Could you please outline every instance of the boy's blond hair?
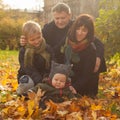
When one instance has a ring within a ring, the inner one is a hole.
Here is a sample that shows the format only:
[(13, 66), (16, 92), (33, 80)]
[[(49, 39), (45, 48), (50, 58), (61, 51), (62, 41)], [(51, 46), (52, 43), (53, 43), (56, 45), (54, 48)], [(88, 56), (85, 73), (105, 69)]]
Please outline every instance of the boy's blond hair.
[(40, 33), (41, 33), (41, 27), (37, 22), (30, 20), (28, 21), (23, 24), (22, 31), (23, 35), (27, 38), (33, 35), (33, 34)]

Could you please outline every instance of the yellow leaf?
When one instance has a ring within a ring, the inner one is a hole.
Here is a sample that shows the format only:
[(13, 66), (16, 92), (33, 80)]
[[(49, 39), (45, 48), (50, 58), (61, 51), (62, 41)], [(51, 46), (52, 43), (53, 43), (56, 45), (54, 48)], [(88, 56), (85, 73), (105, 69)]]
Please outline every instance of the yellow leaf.
[(31, 116), (34, 110), (34, 101), (33, 100), (29, 100), (28, 103), (28, 113), (29, 115), (27, 116)]
[(24, 115), (26, 112), (26, 110), (24, 106), (19, 106), (17, 109), (18, 113), (22, 116), (24, 116)]
[(78, 112), (80, 109), (78, 105), (74, 102), (72, 102), (69, 108), (70, 112)]
[(79, 112), (72, 112), (71, 114), (67, 114), (66, 116), (66, 120), (83, 120), (81, 116), (81, 113)]
[(63, 117), (64, 116), (69, 112), (67, 110), (61, 111), (57, 110), (57, 114)]
[(92, 111), (93, 110), (101, 110), (102, 108), (102, 106), (93, 104), (91, 106)]
[(5, 108), (1, 111), (4, 112), (6, 115), (8, 113), (9, 107)]
[(93, 120), (96, 120), (97, 119), (97, 115), (95, 111), (92, 111)]
[(43, 113), (47, 113), (54, 114), (57, 110), (57, 104), (55, 103), (51, 100), (48, 100), (50, 101), (46, 103), (47, 108), (43, 111)]
[(36, 93), (34, 92), (28, 92), (28, 96), (30, 100), (34, 100), (36, 95)]

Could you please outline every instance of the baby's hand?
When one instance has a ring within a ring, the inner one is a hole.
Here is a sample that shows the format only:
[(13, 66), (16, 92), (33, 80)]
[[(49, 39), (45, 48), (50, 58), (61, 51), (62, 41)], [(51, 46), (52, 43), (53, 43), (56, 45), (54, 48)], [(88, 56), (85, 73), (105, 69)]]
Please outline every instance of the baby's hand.
[(77, 94), (77, 93), (74, 87), (73, 86), (69, 86), (69, 88), (73, 94)]

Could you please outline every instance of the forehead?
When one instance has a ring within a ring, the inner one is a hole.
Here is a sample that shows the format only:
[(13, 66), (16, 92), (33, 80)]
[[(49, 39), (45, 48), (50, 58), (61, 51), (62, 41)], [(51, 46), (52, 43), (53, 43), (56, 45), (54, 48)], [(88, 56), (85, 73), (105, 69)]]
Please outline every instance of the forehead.
[(57, 73), (53, 76), (56, 77), (65, 77), (66, 79), (66, 75), (65, 75), (61, 73)]
[(65, 17), (71, 15), (69, 14), (68, 13), (64, 11), (58, 12), (54, 11), (56, 12), (53, 12), (53, 16), (56, 17)]
[(82, 26), (78, 26), (78, 28), (83, 29), (89, 29), (84, 25), (80, 25)]
[(28, 39), (33, 39), (39, 37), (41, 37), (41, 33), (39, 31), (38, 33), (34, 33), (28, 36)]

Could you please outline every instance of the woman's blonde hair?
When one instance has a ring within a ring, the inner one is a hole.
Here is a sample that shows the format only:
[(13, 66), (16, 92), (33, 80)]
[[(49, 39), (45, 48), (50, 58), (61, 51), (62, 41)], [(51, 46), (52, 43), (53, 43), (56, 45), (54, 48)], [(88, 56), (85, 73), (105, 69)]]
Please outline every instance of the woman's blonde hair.
[(41, 33), (41, 27), (37, 22), (30, 20), (28, 21), (23, 24), (22, 31), (23, 35), (27, 38), (36, 33)]

